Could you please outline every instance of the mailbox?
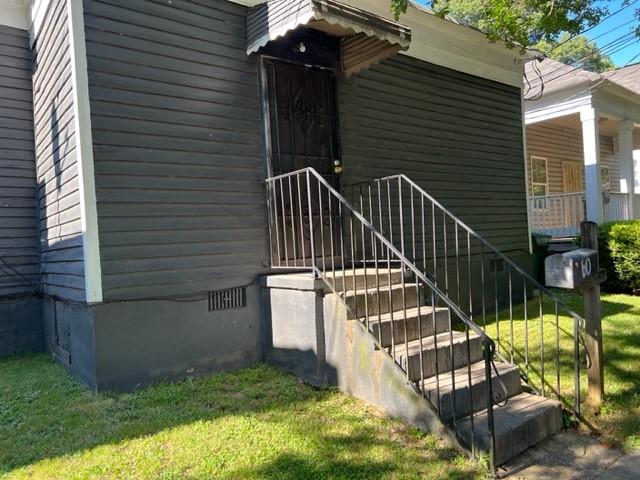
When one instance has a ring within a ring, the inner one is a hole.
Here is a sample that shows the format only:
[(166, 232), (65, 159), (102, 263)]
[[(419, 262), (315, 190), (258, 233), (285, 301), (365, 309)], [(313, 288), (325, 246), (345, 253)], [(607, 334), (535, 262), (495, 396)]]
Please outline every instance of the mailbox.
[(599, 275), (599, 265), (598, 252), (595, 250), (583, 248), (564, 253), (552, 255), (545, 259), (545, 282), (547, 286), (569, 289), (574, 289), (588, 286), (596, 281)]

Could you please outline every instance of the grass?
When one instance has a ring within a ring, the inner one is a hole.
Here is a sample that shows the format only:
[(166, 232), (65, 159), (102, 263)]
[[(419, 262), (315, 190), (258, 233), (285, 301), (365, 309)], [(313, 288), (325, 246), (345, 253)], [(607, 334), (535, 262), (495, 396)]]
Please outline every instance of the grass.
[(205, 478), (226, 479), (296, 479), (447, 478), (484, 478), (485, 474), (478, 465), (448, 448), (436, 438), (406, 427), (400, 422), (382, 417), (359, 401), (336, 391), (315, 389), (276, 369), (264, 365), (232, 373), (155, 386), (129, 394), (94, 394), (75, 381), (62, 369), (43, 356), (29, 356), (0, 361), (0, 479), (35, 478), (58, 479), (112, 478), (141, 479)]
[[(605, 402), (601, 407), (595, 408), (583, 403), (582, 412), (586, 420), (602, 433), (604, 441), (627, 450), (640, 450), (640, 296), (602, 294), (602, 315), (605, 373)], [(574, 350), (573, 321), (569, 316), (558, 315), (559, 334), (556, 340), (555, 328), (556, 318), (552, 304), (543, 303), (543, 327), (544, 348), (541, 352), (539, 311), (540, 305), (539, 299), (527, 303), (527, 326), (525, 327), (524, 305), (516, 306), (513, 311), (513, 349), (511, 340), (509, 311), (505, 310), (499, 314), (499, 328), (493, 320), (486, 330), (495, 340), (500, 329), (499, 345), (502, 354), (508, 361), (513, 357), (522, 368), (529, 358), (528, 374), (532, 384), (540, 390), (542, 383), (542, 370), (544, 365), (545, 391), (557, 390), (559, 377), (560, 392), (571, 405), (573, 401), (574, 384)], [(583, 311), (581, 295), (560, 293), (567, 305), (582, 316)], [(585, 356), (581, 355), (581, 398), (585, 400), (586, 390)], [(560, 347), (560, 361), (556, 363), (557, 341)], [(528, 332), (528, 353), (525, 347), (525, 332)]]

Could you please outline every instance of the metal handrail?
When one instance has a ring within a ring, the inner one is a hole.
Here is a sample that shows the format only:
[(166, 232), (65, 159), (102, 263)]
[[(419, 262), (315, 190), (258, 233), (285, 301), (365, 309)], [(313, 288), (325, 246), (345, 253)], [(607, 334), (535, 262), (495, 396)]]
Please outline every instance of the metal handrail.
[[(305, 168), (289, 173), (277, 175), (266, 179), (267, 184), (280, 179), (293, 176), (300, 173), (310, 173), (342, 203), (345, 208), (352, 214), (384, 245), (422, 281), (432, 289), (447, 305), (447, 307), (452, 309), (460, 319), (470, 327), (473, 331), (484, 339), (490, 339), (479, 325), (475, 324), (458, 305), (457, 305), (442, 291), (438, 288), (436, 284), (421, 271), (385, 237), (358, 211), (314, 169), (310, 167)], [(315, 258), (311, 258), (314, 262), (313, 268), (318, 272), (322, 272), (315, 264)]]
[(423, 189), (404, 174), (401, 174), (400, 177), (411, 185), (424, 196), (428, 198), (433, 202), (452, 219), (456, 221), (461, 227), (472, 235), (486, 247), (508, 264), (516, 271), (522, 275), (538, 289), (548, 295), (550, 299), (565, 309), (565, 313), (578, 320), (584, 320), (578, 314), (573, 311), (558, 297), (550, 290), (536, 279), (530, 273), (523, 269), (496, 247), (475, 231), (436, 200)]
[[(393, 225), (391, 217), (392, 206), (392, 188), (397, 188), (397, 206), (400, 216), (400, 234), (401, 252), (405, 253), (404, 211), (408, 206), (403, 204), (403, 182), (410, 191), (410, 224), (413, 230), (410, 234), (414, 257), (409, 259), (414, 263), (419, 263), (416, 253), (414, 197), (414, 192), (418, 195), (422, 211), (423, 249), (423, 266), (427, 269), (424, 232), (425, 200), (431, 204), (433, 228), (433, 268), (437, 268), (435, 211), (436, 207), (443, 218), (443, 223), (445, 278), (445, 292), (449, 297), (455, 289), (450, 287), (446, 266), (450, 256), (447, 250), (447, 217), (455, 225), (455, 251), (457, 302), (460, 303), (460, 288), (458, 230), (463, 230), (467, 235), (467, 254), (468, 259), (469, 307), (468, 317), (473, 318), (473, 302), (471, 288), (471, 252), (470, 237), (481, 244), (482, 310), (485, 317), (484, 282), (485, 278), (484, 261), (484, 249), (488, 250), (495, 258), (501, 260), (507, 266), (503, 269), (508, 272), (509, 310), (511, 333), (511, 362), (514, 363), (514, 349), (512, 271), (521, 276), (524, 289), (525, 323), (527, 323), (527, 287), (537, 290), (540, 298), (541, 338), (541, 388), (536, 391), (545, 396), (544, 359), (543, 310), (543, 294), (554, 304), (556, 335), (556, 365), (557, 375), (556, 396), (563, 400), (560, 390), (560, 356), (558, 315), (560, 310), (572, 318), (574, 325), (574, 394), (573, 409), (578, 417), (580, 413), (580, 362), (579, 358), (580, 346), (585, 344), (580, 334), (584, 320), (564, 303), (558, 296), (543, 285), (527, 271), (522, 268), (445, 207), (437, 200), (404, 174), (398, 174), (344, 186), (346, 191), (352, 190), (359, 195), (362, 214), (366, 211), (365, 205), (368, 203), (370, 215), (374, 217), (372, 196), (378, 199), (378, 204), (382, 205), (381, 196), (386, 185), (389, 218), (386, 223), (391, 231), (389, 235), (393, 238)], [(529, 383), (528, 332), (528, 325), (525, 326), (525, 381)], [(496, 333), (499, 338), (497, 266), (494, 273), (496, 296)], [(378, 208), (380, 230), (385, 224), (384, 209)], [(368, 198), (367, 202), (363, 202), (363, 187), (368, 187)]]
[[(367, 267), (373, 265), (376, 273), (375, 282), (378, 305), (378, 318), (381, 322), (379, 264), (386, 264), (390, 286), (392, 262), (401, 266), (402, 310), (404, 314), (404, 345), (406, 349), (406, 369), (396, 360), (395, 327), (393, 323), (392, 293), (389, 289), (389, 311), (391, 315), (391, 353), (382, 345), (382, 324), (378, 326), (378, 340), (370, 326), (370, 310), (375, 311), (374, 306), (367, 305), (368, 295), (364, 295), (365, 307), (364, 324), (379, 348), (391, 355), (396, 365), (402, 369), (410, 382), (416, 382), (410, 378), (406, 299), (409, 287), (405, 283), (405, 273), (409, 272), (418, 280), (415, 284), (418, 314), (418, 331), (422, 329), (420, 309), (432, 309), (434, 343), (437, 339), (436, 318), (436, 302), (444, 304), (448, 314), (449, 327), (452, 392), (450, 396), (453, 428), (456, 433), (456, 386), (454, 371), (461, 366), (455, 366), (453, 334), (451, 327), (451, 313), (455, 315), (464, 325), (467, 339), (469, 404), (469, 414), (471, 426), (471, 449), (475, 444), (474, 407), (471, 389), (471, 356), (468, 332), (473, 331), (482, 341), (487, 385), (486, 394), (487, 425), (489, 432), (491, 466), (495, 470), (495, 434), (493, 422), (494, 395), (492, 389), (492, 372), (495, 343), (478, 324), (431, 279), (418, 267), (317, 172), (309, 167), (297, 171), (278, 175), (266, 179), (272, 268), (296, 269), (309, 270), (328, 284), (335, 293), (339, 293), (336, 279), (335, 250), (341, 249), (342, 287), (344, 294), (339, 296), (347, 306), (344, 243), (349, 239), (351, 243), (351, 266), (353, 271), (362, 264), (364, 271), (364, 289), (367, 293)], [(438, 404), (434, 408), (441, 412), (439, 379), (441, 375), (437, 343), (435, 343), (435, 376)], [(420, 350), (420, 392), (426, 396), (422, 346), (423, 336), (419, 332)], [(330, 268), (327, 272), (327, 263), (324, 216), (328, 217), (329, 226)], [(431, 296), (431, 305), (420, 307), (419, 299), (422, 291), (420, 285), (429, 289)], [(340, 224), (339, 238), (334, 238), (333, 220), (335, 213)], [(344, 234), (344, 222), (349, 221), (350, 235)], [(361, 246), (354, 245), (359, 229)], [(316, 237), (319, 233), (321, 248), (316, 249)], [(312, 179), (317, 182), (317, 191), (312, 192)], [(357, 259), (357, 249), (362, 247), (362, 259)], [(337, 204), (337, 212), (332, 212), (334, 200)], [(377, 257), (380, 245), (382, 258)], [(357, 289), (354, 277), (353, 286), (357, 295)], [(314, 206), (311, 196), (319, 202)], [(354, 220), (359, 228), (354, 231)], [(291, 228), (287, 234), (288, 221)], [(306, 199), (303, 203), (303, 189)], [(312, 255), (307, 259), (307, 251)]]

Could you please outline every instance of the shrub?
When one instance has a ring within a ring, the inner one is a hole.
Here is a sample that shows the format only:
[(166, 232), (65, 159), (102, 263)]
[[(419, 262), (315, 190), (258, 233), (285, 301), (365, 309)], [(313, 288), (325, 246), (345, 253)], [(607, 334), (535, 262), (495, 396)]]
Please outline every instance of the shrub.
[(603, 287), (608, 291), (621, 292), (640, 292), (640, 220), (622, 221), (603, 224), (599, 226), (599, 242), (600, 264), (601, 268), (605, 268), (607, 272), (607, 280)]

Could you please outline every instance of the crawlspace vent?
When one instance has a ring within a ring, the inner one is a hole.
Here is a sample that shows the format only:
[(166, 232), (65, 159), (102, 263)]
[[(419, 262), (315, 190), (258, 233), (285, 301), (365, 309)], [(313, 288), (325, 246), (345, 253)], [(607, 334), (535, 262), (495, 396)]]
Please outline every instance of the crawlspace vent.
[(246, 307), (246, 288), (242, 287), (234, 288), (209, 292), (209, 302), (208, 307), (209, 311), (216, 311), (234, 309)]

